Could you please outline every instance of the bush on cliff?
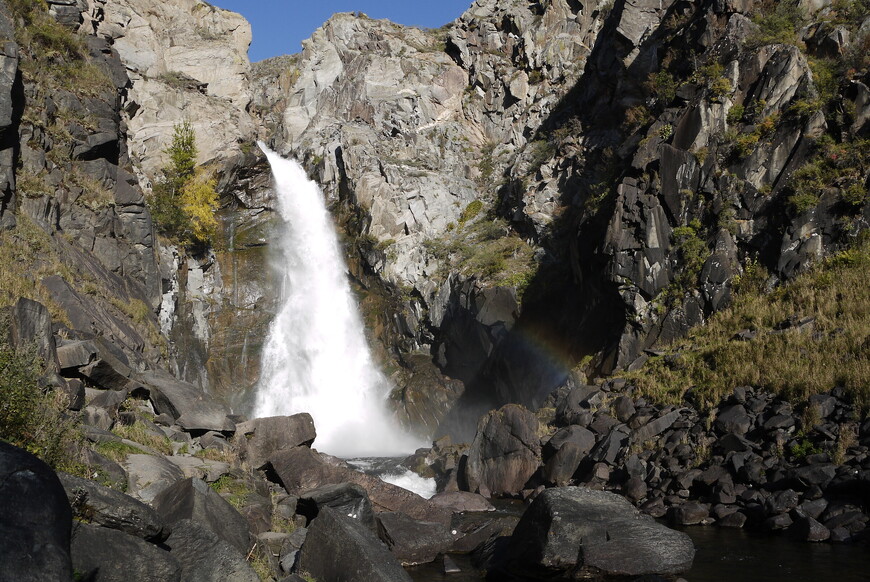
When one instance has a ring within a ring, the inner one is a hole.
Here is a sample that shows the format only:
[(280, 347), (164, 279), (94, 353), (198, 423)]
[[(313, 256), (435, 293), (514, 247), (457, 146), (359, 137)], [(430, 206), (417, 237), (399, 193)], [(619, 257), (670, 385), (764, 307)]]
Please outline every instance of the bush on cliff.
[(172, 144), (165, 150), (169, 157), (169, 164), (162, 172), (154, 187), (150, 202), (151, 211), (159, 232), (175, 242), (184, 246), (209, 245), (217, 229), (217, 221), (214, 214), (218, 207), (218, 197), (215, 187), (215, 180), (208, 169), (196, 166), (197, 151), (195, 133), (190, 123), (185, 121), (174, 127)]

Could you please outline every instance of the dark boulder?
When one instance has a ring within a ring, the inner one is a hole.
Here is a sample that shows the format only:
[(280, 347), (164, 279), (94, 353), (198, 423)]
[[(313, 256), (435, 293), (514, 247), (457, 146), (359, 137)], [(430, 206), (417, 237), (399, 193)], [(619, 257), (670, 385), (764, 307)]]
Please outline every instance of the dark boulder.
[(584, 453), (588, 453), (595, 445), (595, 436), (589, 429), (579, 426), (573, 425), (558, 430), (547, 442), (544, 446), (543, 451), (545, 458), (551, 457), (568, 442), (576, 444)]
[(540, 464), (541, 458), (540, 440), (537, 433), (539, 423), (534, 414), (519, 405), (509, 404), (484, 416), (479, 423), (478, 430), (470, 449), (463, 473), (460, 477), (460, 483), (465, 485), (464, 489), (473, 492), (479, 492), (485, 496), (516, 495), (523, 489)]
[(22, 449), (0, 441), (0, 565), (0, 580), (19, 582), (39, 582), (49, 580), (67, 581), (72, 579), (72, 566), (70, 556), (70, 541), (72, 513), (63, 488), (54, 471), (42, 461)]
[(137, 537), (154, 542), (163, 541), (169, 534), (169, 529), (163, 519), (152, 508), (129, 496), (89, 480), (59, 472), (58, 476), (77, 517), (110, 529), (116, 529)]
[(540, 494), (526, 511), (511, 538), (508, 552), (511, 557), (508, 568), (516, 573), (524, 575), (568, 575), (581, 578), (589, 575), (638, 576), (649, 574), (677, 574), (690, 569), (694, 556), (694, 547), (687, 535), (670, 529), (643, 515), (626, 500), (615, 494), (576, 487), (549, 489)]
[(788, 531), (788, 535), (799, 541), (820, 542), (830, 539), (831, 533), (829, 529), (810, 516), (802, 515), (797, 515)]
[(324, 507), (309, 529), (299, 557), (299, 568), (319, 581), (326, 582), (336, 581), (349, 582), (411, 582), (411, 578), (405, 571), (383, 543), (371, 531), (358, 521), (346, 517), (329, 507)]
[(581, 421), (587, 416), (590, 411), (592, 405), (600, 402), (601, 396), (600, 388), (593, 386), (578, 386), (570, 390), (566, 396), (558, 402), (556, 409), (556, 423), (563, 426), (583, 424)]
[(100, 527), (84, 523), (77, 523), (72, 540), (72, 551), (73, 565), (81, 580), (92, 582), (125, 582), (133, 580), (145, 582), (171, 582), (181, 580), (181, 569), (178, 563), (170, 553), (137, 537), (118, 530)]
[(309, 523), (316, 518), (323, 507), (331, 507), (344, 515), (358, 520), (370, 529), (374, 530), (375, 524), (371, 503), (364, 488), (354, 483), (342, 483), (325, 485), (306, 492), (299, 497), (296, 510), (298, 514), (305, 516)]
[(162, 491), (154, 498), (152, 505), (159, 515), (168, 522), (172, 524), (180, 520), (189, 519), (207, 528), (242, 553), (246, 553), (250, 548), (250, 537), (247, 520), (231, 505), (201, 479), (189, 478), (177, 482)]
[(562, 486), (567, 485), (583, 460), (587, 456), (588, 450), (573, 442), (566, 442), (561, 447), (544, 465), (541, 474), (544, 483), (557, 486)]
[(241, 456), (255, 469), (261, 469), (273, 454), (302, 445), (310, 446), (316, 437), (316, 432), (312, 417), (307, 412), (290, 416), (268, 417), (251, 420), (237, 425), (236, 429), (237, 433), (245, 437), (241, 442)]
[(59, 368), (54, 338), (52, 333), (51, 318), (47, 308), (38, 302), (21, 297), (11, 309), (10, 314), (10, 332), (12, 345), (20, 349), (30, 346), (35, 346), (37, 353), (44, 362), (47, 371), (58, 372)]
[(259, 582), (260, 579), (245, 559), (246, 553), (240, 552), (205, 525), (189, 519), (183, 519), (174, 523), (172, 533), (165, 543), (170, 550), (171, 556), (177, 560), (181, 567), (181, 579), (186, 581), (207, 582)]
[(378, 536), (387, 546), (392, 554), (404, 565), (412, 565), (432, 562), (438, 555), (447, 551), (451, 546), (454, 540), (450, 530), (442, 524), (415, 520), (401, 513), (393, 512), (385, 512), (377, 515), (377, 528)]
[(714, 423), (715, 429), (721, 434), (728, 434), (745, 435), (753, 427), (753, 421), (742, 404), (727, 406), (721, 409)]

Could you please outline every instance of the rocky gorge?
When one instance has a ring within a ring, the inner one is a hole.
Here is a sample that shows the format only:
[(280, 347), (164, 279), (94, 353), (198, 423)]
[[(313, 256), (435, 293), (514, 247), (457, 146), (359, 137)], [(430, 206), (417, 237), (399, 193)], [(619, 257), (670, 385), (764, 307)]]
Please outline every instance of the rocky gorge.
[[(477, 1), (456, 21), (434, 31), (404, 27), (357, 13), (337, 14), (312, 34), (301, 53), (251, 64), (245, 54), (252, 32), (242, 17), (197, 0), (3, 0), (0, 5), (3, 45), (0, 81), (0, 283), (3, 385), (0, 452), (0, 550), (7, 580), (408, 580), (406, 566), (470, 554), (476, 568), (494, 580), (674, 577), (690, 569), (694, 549), (686, 535), (663, 526), (714, 525), (784, 534), (800, 542), (865, 543), (870, 477), (868, 251), (870, 92), (870, 6), (862, 1), (626, 0)], [(323, 189), (343, 238), (349, 271), (379, 365), (395, 387), (389, 401), (397, 421), (435, 442), (404, 461), (409, 468), (437, 481), (439, 493), (427, 500), (316, 451), (316, 428), (308, 414), (249, 419), (262, 345), (278, 302), (269, 248), (277, 215), (266, 162), (254, 141), (300, 160)], [(164, 178), (174, 133), (183, 121), (195, 132), (199, 166), (211, 168), (220, 198), (219, 227), (208, 245), (192, 246), (166, 236), (153, 219), (155, 190)], [(527, 500), (522, 517), (491, 514), (490, 498)]]

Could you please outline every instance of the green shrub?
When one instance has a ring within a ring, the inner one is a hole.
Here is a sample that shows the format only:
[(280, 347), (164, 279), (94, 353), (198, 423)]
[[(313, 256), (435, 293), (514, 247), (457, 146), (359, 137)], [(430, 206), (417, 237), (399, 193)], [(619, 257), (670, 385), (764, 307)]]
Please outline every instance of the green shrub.
[(742, 121), (745, 111), (745, 107), (741, 104), (736, 104), (729, 109), (726, 119), (729, 125), (734, 125)]
[(798, 31), (805, 21), (805, 16), (797, 0), (779, 0), (774, 2), (765, 2), (759, 3), (758, 14), (752, 18), (759, 28), (758, 32), (750, 36), (746, 42), (749, 47), (758, 47), (771, 44), (787, 44), (798, 45)]
[(672, 74), (665, 70), (655, 73), (651, 73), (648, 77), (644, 87), (660, 101), (662, 105), (666, 106), (672, 102), (676, 96), (676, 92), (679, 86)]
[[(17, 350), (5, 343), (0, 343), (0, 439), (27, 450), (55, 468), (62, 469), (70, 464), (65, 447), (79, 438), (75, 421), (64, 414), (60, 398), (44, 393), (37, 382), (44, 372), (44, 364), (34, 348)], [(4, 321), (0, 326), (0, 337), (6, 337), (9, 323)]]

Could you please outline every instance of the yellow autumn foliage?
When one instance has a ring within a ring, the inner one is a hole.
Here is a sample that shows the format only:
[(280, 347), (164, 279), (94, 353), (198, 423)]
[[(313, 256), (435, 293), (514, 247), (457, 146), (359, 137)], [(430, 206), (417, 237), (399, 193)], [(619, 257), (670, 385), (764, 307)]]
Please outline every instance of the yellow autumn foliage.
[(219, 206), (218, 194), (215, 189), (216, 183), (213, 172), (201, 166), (190, 179), (182, 187), (180, 200), (182, 212), (188, 218), (191, 231), (190, 235), (198, 242), (209, 242), (217, 231), (218, 224), (215, 213)]

